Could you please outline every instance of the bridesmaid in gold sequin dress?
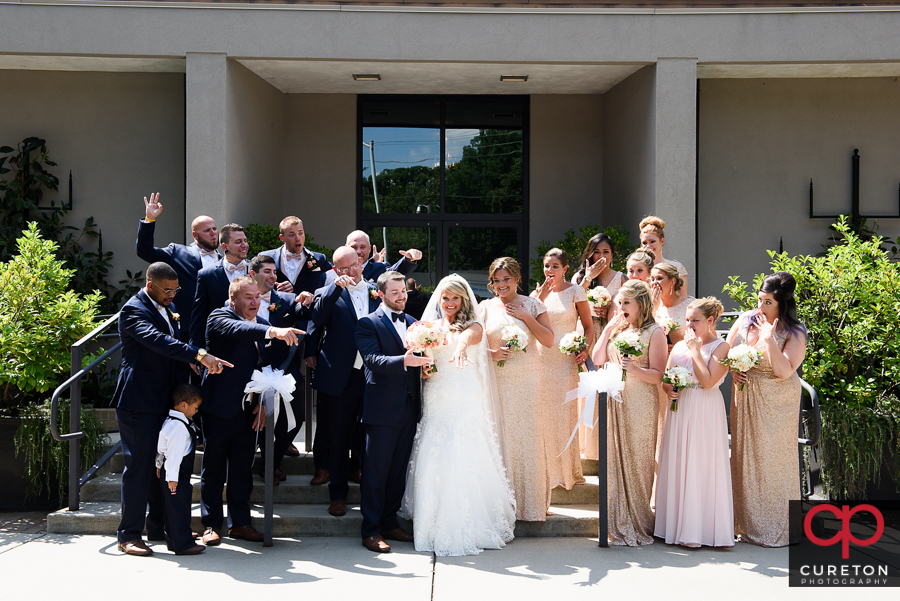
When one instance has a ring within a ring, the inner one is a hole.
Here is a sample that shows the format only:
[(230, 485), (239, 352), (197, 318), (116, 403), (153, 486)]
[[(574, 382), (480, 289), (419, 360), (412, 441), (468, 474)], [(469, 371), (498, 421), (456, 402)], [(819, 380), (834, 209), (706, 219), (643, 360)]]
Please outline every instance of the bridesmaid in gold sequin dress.
[[(516, 293), (521, 280), (519, 263), (508, 256), (494, 260), (489, 269), (489, 287), (496, 296), (479, 304), (479, 315), (484, 324), (490, 354), (494, 361), (505, 361), (504, 366), (498, 366), (495, 371), (499, 395), (504, 434), (509, 458), (512, 486), (516, 500), (516, 519), (529, 521), (544, 521), (550, 504), (550, 491), (546, 444), (542, 426), (543, 415), (540, 397), (537, 393), (541, 384), (542, 368), (537, 343), (551, 345), (554, 338), (546, 308), (541, 301)], [(526, 351), (510, 351), (501, 337), (502, 328), (513, 323), (528, 333), (529, 339)]]
[[(621, 402), (609, 397), (607, 401), (607, 467), (609, 544), (634, 546), (653, 543), (654, 515), (650, 504), (654, 478), (657, 431), (658, 386), (665, 368), (667, 357), (666, 340), (662, 330), (654, 321), (649, 287), (641, 281), (628, 281), (621, 287), (615, 300), (618, 307), (617, 315), (605, 329), (593, 352), (594, 364), (601, 365), (609, 361), (621, 366), (627, 374)], [(634, 357), (621, 356), (613, 343), (617, 338), (630, 332), (638, 332), (645, 345), (642, 355)]]
[[(586, 291), (599, 286), (606, 287), (611, 299), (615, 297), (620, 287), (627, 280), (623, 274), (611, 268), (615, 255), (615, 250), (612, 239), (608, 234), (601, 232), (589, 239), (580, 261), (580, 266), (573, 276), (571, 281)], [(608, 306), (592, 309), (593, 339), (589, 341), (592, 347), (599, 338), (605, 325), (615, 315), (615, 304), (611, 302)], [(591, 435), (590, 430), (583, 425), (579, 425), (579, 448), (587, 459), (597, 460), (599, 456), (599, 441), (595, 433)], [(578, 415), (583, 410), (584, 399), (578, 398)], [(595, 406), (594, 421), (599, 417), (599, 406)]]
[(758, 293), (758, 309), (743, 316), (732, 327), (727, 340), (732, 347), (745, 343), (754, 347), (760, 354), (760, 363), (745, 374), (733, 373), (731, 413), (731, 466), (734, 495), (735, 533), (742, 541), (769, 547), (785, 546), (791, 542), (789, 523), (789, 500), (800, 500), (800, 485), (798, 469), (797, 436), (801, 389), (797, 371), (805, 357), (807, 338), (805, 328), (797, 319), (794, 292), (797, 283), (790, 274), (780, 272), (766, 277)]
[(582, 473), (580, 448), (576, 441), (566, 447), (578, 419), (579, 409), (577, 402), (563, 403), (566, 393), (578, 386), (578, 365), (583, 364), (588, 356), (589, 350), (585, 350), (573, 357), (565, 355), (559, 349), (560, 342), (565, 335), (575, 332), (579, 322), (587, 340), (593, 341), (593, 325), (586, 293), (583, 288), (566, 281), (565, 274), (568, 268), (568, 257), (566, 252), (554, 247), (544, 255), (544, 267), (545, 281), (531, 294), (545, 304), (554, 335), (553, 346), (538, 345), (541, 361), (542, 378), (538, 394), (541, 399), (544, 417), (543, 424), (551, 489), (560, 486), (570, 491), (575, 484), (583, 484), (585, 480)]

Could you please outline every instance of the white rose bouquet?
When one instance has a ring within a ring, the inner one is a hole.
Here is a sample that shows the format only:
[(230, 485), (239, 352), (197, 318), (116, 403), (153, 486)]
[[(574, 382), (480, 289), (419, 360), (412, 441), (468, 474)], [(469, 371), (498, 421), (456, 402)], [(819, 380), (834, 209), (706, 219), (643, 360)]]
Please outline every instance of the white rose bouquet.
[[(445, 344), (445, 334), (441, 328), (436, 323), (428, 321), (417, 321), (410, 325), (407, 330), (405, 340), (405, 344), (406, 348), (415, 352), (421, 352), (428, 356), (431, 349)], [(432, 365), (429, 373), (433, 373), (437, 372), (437, 365)]]
[(591, 307), (600, 308), (610, 304), (611, 302), (611, 295), (605, 287), (601, 286), (598, 286), (587, 291), (588, 301)]
[(667, 335), (671, 332), (680, 328), (680, 325), (673, 319), (668, 317), (658, 321), (658, 325), (663, 329), (666, 335)]
[[(586, 349), (588, 345), (585, 337), (575, 332), (571, 332), (571, 333), (564, 335), (559, 345), (559, 349), (563, 354), (571, 356), (576, 355)], [(579, 372), (584, 371), (584, 367), (579, 364), (578, 369)]]
[[(640, 333), (632, 330), (621, 334), (613, 341), (614, 346), (620, 355), (624, 357), (628, 357), (641, 356), (647, 345), (640, 339)], [(626, 381), (626, 373), (623, 368), (622, 375), (622, 380)]]
[[(735, 372), (746, 373), (753, 367), (759, 364), (759, 354), (754, 348), (747, 344), (740, 344), (730, 349), (726, 358), (720, 360), (720, 363), (727, 366), (730, 370)], [(744, 391), (745, 383), (741, 383), (739, 389), (740, 391)]]
[[(527, 346), (529, 341), (528, 334), (514, 323), (503, 327), (501, 331), (501, 340), (513, 351), (518, 351), (527, 352)], [(501, 367), (505, 364), (505, 360), (500, 360), (497, 365)]]
[[(675, 366), (666, 370), (663, 375), (662, 382), (672, 385), (675, 393), (682, 389), (694, 386), (696, 383), (692, 374), (687, 368), (680, 366)], [(677, 399), (673, 399), (670, 406), (670, 411), (677, 412)]]

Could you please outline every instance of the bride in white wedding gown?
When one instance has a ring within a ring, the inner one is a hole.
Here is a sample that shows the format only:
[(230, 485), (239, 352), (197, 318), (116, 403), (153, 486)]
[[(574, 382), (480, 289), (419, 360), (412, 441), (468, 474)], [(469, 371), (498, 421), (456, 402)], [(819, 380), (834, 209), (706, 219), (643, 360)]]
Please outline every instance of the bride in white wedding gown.
[(482, 324), (477, 320), (475, 295), (464, 279), (454, 273), (440, 281), (426, 309), (422, 320), (439, 322), (443, 330), (448, 332), (445, 344), (434, 349), (433, 355), (438, 371), (424, 380), (423, 416), (418, 426), (409, 468), (401, 515), (413, 521), (416, 551), (431, 551), (440, 556), (475, 555), (486, 549), (499, 549), (512, 540), (515, 521), (515, 501), (507, 473), (493, 366), (488, 357)]

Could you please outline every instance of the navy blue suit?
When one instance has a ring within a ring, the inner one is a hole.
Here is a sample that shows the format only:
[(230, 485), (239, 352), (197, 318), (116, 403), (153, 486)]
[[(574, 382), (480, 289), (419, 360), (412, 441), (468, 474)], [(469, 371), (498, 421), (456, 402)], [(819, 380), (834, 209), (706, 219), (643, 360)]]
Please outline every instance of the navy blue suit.
[(148, 263), (163, 262), (171, 266), (176, 272), (181, 290), (175, 295), (174, 304), (180, 309), (183, 322), (186, 326), (181, 329), (182, 339), (187, 341), (189, 334), (189, 329), (198, 273), (203, 267), (201, 256), (201, 250), (195, 242), (190, 245), (171, 243), (164, 248), (154, 247), (155, 222), (146, 222), (140, 219), (136, 245), (136, 252), (139, 257)]
[(215, 309), (209, 316), (207, 332), (207, 347), (210, 353), (233, 364), (234, 368), (225, 368), (221, 374), (212, 375), (206, 371), (201, 387), (203, 420), (204, 454), (201, 470), (201, 514), (203, 526), (220, 529), (223, 521), (222, 493), (227, 480), (227, 497), (230, 529), (250, 525), (249, 497), (252, 490), (252, 466), (257, 434), (252, 428), (253, 416), (250, 408), (243, 408), (244, 387), (250, 380), (254, 370), (267, 364), (266, 334), (269, 328), (268, 322), (259, 318), (256, 323), (242, 319), (231, 307)]
[[(369, 282), (376, 282), (378, 277), (383, 273), (390, 271), (397, 271), (407, 277), (413, 273), (417, 267), (417, 263), (408, 260), (403, 256), (399, 261), (392, 265), (386, 262), (375, 262), (370, 259), (363, 266), (363, 279)], [(336, 278), (336, 274), (332, 269), (326, 276), (325, 285), (330, 283)]]
[[(121, 502), (121, 519), (117, 534), (118, 541), (123, 543), (140, 539), (146, 518), (148, 534), (154, 537), (163, 535), (163, 511), (159, 486), (155, 473), (156, 444), (161, 426), (168, 413), (171, 389), (180, 381), (186, 380), (187, 368), (185, 364), (193, 361), (199, 349), (179, 340), (179, 322), (173, 319), (172, 305), (169, 310), (169, 320), (174, 330), (174, 336), (169, 334), (169, 327), (143, 288), (122, 307), (119, 317), (122, 362), (112, 402), (116, 407), (125, 467), (122, 479)], [(149, 502), (150, 512), (146, 512)]]
[[(312, 293), (324, 284), (326, 273), (332, 270), (332, 266), (324, 254), (311, 251), (309, 248), (305, 249), (308, 256), (306, 262), (302, 264), (294, 281), (290, 283), (293, 287), (293, 293), (298, 294), (304, 291)], [(278, 282), (289, 281), (281, 267), (282, 247), (265, 251), (260, 254), (272, 257), (275, 262)], [(309, 266), (309, 262), (314, 262), (314, 266)]]
[(226, 273), (225, 264), (221, 263), (216, 266), (202, 269), (197, 275), (190, 326), (189, 342), (194, 346), (203, 347), (206, 342), (206, 332), (208, 318), (213, 311), (222, 307), (229, 299), (228, 293), (230, 282)]
[[(361, 491), (362, 537), (367, 538), (399, 527), (396, 516), (405, 490), (405, 480), (417, 424), (421, 415), (420, 368), (404, 368), (405, 345), (382, 307), (358, 321), (355, 340), (364, 360), (366, 382), (362, 416), (366, 437), (366, 447)], [(407, 315), (405, 319), (408, 326), (416, 320)]]
[[(286, 452), (302, 425), (305, 414), (304, 378), (302, 369), (304, 337), (292, 357), (290, 352), (292, 348), (279, 339), (271, 340), (268, 354), (272, 367), (281, 369), (287, 359), (291, 359), (284, 372), (293, 375), (296, 385), (291, 404), (291, 408), (297, 426), (288, 431), (286, 412), (281, 411), (275, 427), (275, 433), (273, 465), (277, 470)], [(296, 303), (296, 295), (271, 290), (270, 303), (276, 306), (275, 310), (269, 312), (268, 320), (271, 325), (277, 327), (297, 327), (303, 329), (310, 316), (311, 307)], [(265, 429), (260, 434), (260, 450), (264, 466), (265, 454)]]
[[(309, 325), (306, 355), (318, 357), (311, 385), (318, 391), (318, 424), (316, 439), (315, 459), (323, 464), (320, 469), (329, 469), (329, 492), (331, 500), (346, 500), (349, 493), (347, 478), (349, 471), (356, 471), (347, 456), (351, 449), (358, 463), (364, 444), (358, 423), (364, 391), (364, 374), (362, 369), (353, 368), (357, 356), (356, 335), (357, 318), (350, 292), (332, 283), (316, 291), (316, 299)], [(381, 301), (375, 294), (375, 285), (366, 284), (367, 313), (375, 312)]]

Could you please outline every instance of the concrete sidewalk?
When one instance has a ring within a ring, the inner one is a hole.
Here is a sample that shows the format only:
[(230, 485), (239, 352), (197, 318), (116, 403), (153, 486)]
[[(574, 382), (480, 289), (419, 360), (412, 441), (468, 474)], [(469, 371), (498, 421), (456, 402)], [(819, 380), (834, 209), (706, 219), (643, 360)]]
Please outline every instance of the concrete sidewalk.
[[(114, 536), (48, 534), (20, 519), (17, 526), (0, 529), (0, 572), (3, 576), (4, 598), (71, 599), (126, 598), (132, 601), (171, 599), (201, 594), (206, 599), (232, 599), (263, 594), (278, 594), (280, 599), (370, 598), (409, 601), (551, 600), (646, 599), (753, 599), (767, 601), (786, 599), (847, 599), (848, 589), (789, 589), (787, 583), (788, 549), (766, 549), (740, 543), (730, 549), (686, 549), (658, 543), (640, 548), (599, 548), (596, 539), (570, 538), (536, 538), (515, 540), (504, 549), (461, 558), (435, 558), (431, 553), (417, 553), (411, 544), (393, 543), (393, 553), (380, 555), (366, 551), (357, 538), (276, 539), (274, 548), (228, 539), (198, 556), (176, 556), (157, 543), (151, 558), (126, 557), (118, 552)], [(896, 589), (866, 589), (853, 591), (861, 599), (896, 599)]]

